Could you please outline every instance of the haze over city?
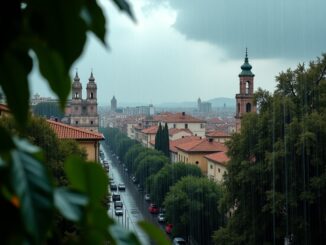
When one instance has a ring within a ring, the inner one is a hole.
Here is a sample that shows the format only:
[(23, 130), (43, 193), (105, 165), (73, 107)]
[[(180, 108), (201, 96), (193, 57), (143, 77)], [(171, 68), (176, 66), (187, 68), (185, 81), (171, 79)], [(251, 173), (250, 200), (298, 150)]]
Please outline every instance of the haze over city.
[[(187, 0), (173, 1), (157, 1), (137, 0), (131, 2), (137, 23), (132, 22), (129, 17), (121, 13), (108, 1), (99, 1), (106, 11), (108, 33), (106, 39), (109, 45), (107, 49), (91, 34), (85, 50), (71, 72), (73, 78), (76, 67), (84, 87), (92, 69), (99, 88), (98, 95), (100, 105), (107, 105), (114, 94), (119, 102), (143, 104), (173, 102), (194, 101), (199, 97), (204, 100), (220, 97), (234, 98), (238, 90), (238, 76), (245, 53), (245, 48), (248, 47), (249, 62), (253, 67), (252, 71), (255, 75), (255, 88), (261, 87), (272, 92), (275, 86), (275, 76), (288, 68), (294, 68), (298, 63), (307, 62), (321, 54), (326, 40), (326, 28), (323, 21), (326, 3), (320, 0), (306, 1), (262, 1), (258, 0), (246, 1), (207, 1), (204, 5), (199, 1), (188, 4)], [(54, 96), (34, 69), (33, 75), (32, 94), (37, 92), (43, 96)]]

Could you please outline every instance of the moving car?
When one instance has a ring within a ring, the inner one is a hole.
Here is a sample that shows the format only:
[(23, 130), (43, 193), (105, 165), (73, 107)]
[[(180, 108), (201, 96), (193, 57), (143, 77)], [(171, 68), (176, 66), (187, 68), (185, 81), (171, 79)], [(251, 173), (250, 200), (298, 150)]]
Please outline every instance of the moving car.
[(111, 192), (112, 191), (117, 191), (117, 185), (113, 183), (110, 185)]
[(116, 193), (113, 193), (112, 196), (112, 200), (113, 202), (118, 201), (122, 200), (121, 199), (120, 194)]
[(116, 216), (120, 216), (123, 215), (123, 208), (121, 207), (117, 207), (115, 210), (115, 214)]
[(121, 182), (118, 186), (118, 190), (121, 191), (125, 191), (126, 188), (124, 184), (122, 183)]
[(122, 201), (115, 201), (114, 203), (114, 207), (115, 209), (119, 207), (121, 207), (122, 209), (123, 205)]
[(166, 219), (165, 216), (165, 214), (163, 213), (159, 213), (157, 219), (158, 217), (158, 222), (160, 223), (164, 223)]
[(186, 245), (186, 242), (183, 238), (179, 237), (175, 237), (173, 240), (173, 245)]
[(160, 211), (159, 210), (156, 204), (151, 203), (148, 209), (151, 214), (156, 214)]
[(171, 234), (173, 226), (172, 224), (168, 223), (165, 227), (165, 231), (167, 234)]

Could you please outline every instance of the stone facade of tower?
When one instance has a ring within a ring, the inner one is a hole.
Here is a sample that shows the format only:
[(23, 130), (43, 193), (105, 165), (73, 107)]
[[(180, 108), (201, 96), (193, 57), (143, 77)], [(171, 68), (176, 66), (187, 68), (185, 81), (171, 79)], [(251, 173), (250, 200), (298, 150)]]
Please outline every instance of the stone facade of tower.
[(91, 73), (86, 89), (86, 99), (83, 99), (82, 94), (82, 85), (79, 78), (77, 72), (72, 85), (72, 97), (70, 103), (70, 114), (68, 115), (69, 121), (68, 119), (70, 125), (87, 129), (93, 131), (98, 131), (99, 121), (97, 106), (97, 87), (93, 73)]
[(236, 94), (236, 117), (235, 115), (236, 123), (236, 131), (240, 133), (241, 125), (241, 121), (243, 117), (246, 113), (255, 112), (256, 112), (256, 106), (254, 102), (254, 75), (251, 71), (252, 67), (249, 63), (248, 58), (247, 51), (246, 49), (246, 54), (244, 63), (241, 67), (242, 71), (239, 75), (240, 94)]

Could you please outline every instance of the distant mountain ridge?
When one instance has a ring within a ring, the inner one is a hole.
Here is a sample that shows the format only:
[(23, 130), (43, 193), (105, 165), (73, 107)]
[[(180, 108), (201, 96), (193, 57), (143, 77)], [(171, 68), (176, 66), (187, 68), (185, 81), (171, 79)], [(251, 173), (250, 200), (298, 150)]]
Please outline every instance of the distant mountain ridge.
[[(169, 108), (192, 108), (197, 107), (197, 101), (187, 101), (185, 102), (172, 102), (159, 104), (154, 106), (158, 107)], [(220, 97), (216, 98), (208, 100), (206, 101), (212, 103), (212, 107), (224, 107), (224, 105), (227, 107), (235, 107), (235, 104), (236, 102), (234, 98), (233, 98)], [(207, 102), (203, 100), (202, 102)]]

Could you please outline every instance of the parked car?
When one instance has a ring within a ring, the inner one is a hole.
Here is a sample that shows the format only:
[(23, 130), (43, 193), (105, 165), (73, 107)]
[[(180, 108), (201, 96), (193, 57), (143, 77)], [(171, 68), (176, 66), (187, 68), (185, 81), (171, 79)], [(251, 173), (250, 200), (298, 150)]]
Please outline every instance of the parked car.
[(145, 194), (144, 198), (146, 201), (150, 201), (150, 196), (147, 192), (147, 194)]
[(151, 203), (148, 209), (151, 214), (156, 214), (160, 211), (159, 210), (156, 204)]
[(117, 191), (117, 185), (113, 183), (110, 185), (111, 192), (112, 191)]
[(123, 208), (121, 207), (117, 207), (115, 210), (115, 214), (116, 216), (120, 216), (123, 215)]
[(112, 196), (112, 200), (113, 202), (118, 201), (122, 200), (121, 199), (120, 194), (116, 193), (113, 193)]
[(165, 214), (163, 213), (159, 213), (157, 219), (158, 217), (158, 222), (160, 223), (164, 223), (166, 221)]
[(173, 240), (173, 245), (186, 245), (186, 242), (183, 238), (179, 237), (175, 237)]
[(122, 209), (123, 205), (122, 201), (116, 201), (115, 200), (114, 205), (115, 210), (117, 207), (121, 207)]
[(118, 186), (118, 190), (121, 191), (125, 191), (126, 188), (124, 184), (122, 183), (121, 182)]
[(165, 231), (167, 234), (171, 234), (173, 226), (173, 225), (169, 223), (168, 224), (167, 223), (165, 227)]

